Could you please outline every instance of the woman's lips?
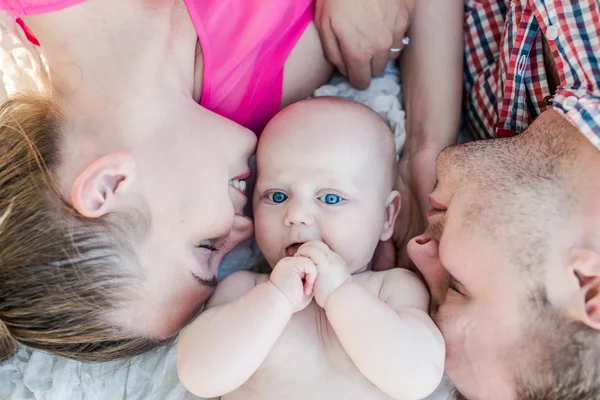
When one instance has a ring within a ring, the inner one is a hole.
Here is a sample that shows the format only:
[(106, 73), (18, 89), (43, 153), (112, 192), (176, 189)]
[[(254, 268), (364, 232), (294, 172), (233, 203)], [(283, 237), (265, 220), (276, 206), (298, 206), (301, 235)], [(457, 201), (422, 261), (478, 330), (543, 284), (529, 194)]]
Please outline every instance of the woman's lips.
[(233, 178), (233, 179), (238, 180), (245, 180), (251, 176), (251, 172), (252, 171), (248, 170), (243, 173)]

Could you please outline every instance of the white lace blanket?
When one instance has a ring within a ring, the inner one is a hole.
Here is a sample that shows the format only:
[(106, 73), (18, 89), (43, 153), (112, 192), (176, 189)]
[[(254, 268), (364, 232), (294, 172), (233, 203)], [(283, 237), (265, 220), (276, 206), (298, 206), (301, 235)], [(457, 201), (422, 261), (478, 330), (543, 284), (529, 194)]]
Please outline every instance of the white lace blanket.
[[(117, 400), (122, 399), (177, 400), (198, 399), (185, 391), (178, 381), (176, 371), (176, 349), (172, 346), (129, 361), (98, 364), (83, 363), (51, 356), (43, 352), (21, 348), (17, 356), (0, 365), (0, 399), (75, 400)], [(46, 81), (46, 74), (43, 59), (37, 48), (25, 40), (21, 30), (5, 15), (0, 14), (0, 102), (15, 92), (23, 90), (32, 91), (42, 90)], [(342, 77), (334, 77), (329, 84), (317, 90), (315, 95), (330, 95), (347, 97), (363, 103), (377, 111), (390, 125), (395, 135), (397, 150), (401, 149), (404, 142), (404, 112), (401, 107), (397, 70), (391, 65), (383, 77), (376, 79), (368, 90), (362, 92), (354, 91)], [(248, 267), (250, 243), (238, 249), (226, 258), (224, 267), (230, 271), (241, 265)], [(448, 383), (444, 384), (430, 399), (441, 400), (448, 398)]]

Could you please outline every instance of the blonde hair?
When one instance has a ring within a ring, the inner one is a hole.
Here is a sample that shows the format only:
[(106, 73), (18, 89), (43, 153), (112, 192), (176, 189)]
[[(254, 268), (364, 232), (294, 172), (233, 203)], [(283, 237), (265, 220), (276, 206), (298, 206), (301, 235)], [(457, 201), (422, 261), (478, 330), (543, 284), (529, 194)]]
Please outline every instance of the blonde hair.
[(128, 357), (145, 352), (165, 342), (129, 335), (121, 328), (110, 322), (109, 314), (131, 299), (137, 276), (132, 269), (124, 267), (135, 262), (130, 238), (138, 221), (127, 215), (111, 216), (95, 219), (87, 219), (78, 214), (60, 194), (55, 184), (56, 171), (61, 162), (61, 113), (51, 99), (37, 95), (28, 95), (11, 99), (0, 107), (0, 362), (15, 353), (17, 341), (29, 346), (71, 358), (89, 361), (104, 361)]

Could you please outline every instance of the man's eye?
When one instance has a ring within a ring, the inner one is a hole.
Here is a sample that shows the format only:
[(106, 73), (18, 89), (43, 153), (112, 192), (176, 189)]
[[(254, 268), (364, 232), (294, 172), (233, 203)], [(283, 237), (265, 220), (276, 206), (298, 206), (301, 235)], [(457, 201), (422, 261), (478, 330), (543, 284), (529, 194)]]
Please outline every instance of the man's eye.
[(461, 286), (453, 277), (449, 277), (447, 280), (447, 285), (450, 290), (452, 290), (458, 294), (462, 296), (467, 296), (465, 292), (463, 290)]
[(330, 205), (334, 205), (339, 203), (343, 200), (341, 196), (332, 193), (328, 193), (318, 197), (319, 200), (326, 204)]
[(280, 204), (284, 202), (288, 199), (288, 196), (284, 193), (279, 191), (275, 191), (268, 194), (267, 197), (270, 201), (276, 204)]

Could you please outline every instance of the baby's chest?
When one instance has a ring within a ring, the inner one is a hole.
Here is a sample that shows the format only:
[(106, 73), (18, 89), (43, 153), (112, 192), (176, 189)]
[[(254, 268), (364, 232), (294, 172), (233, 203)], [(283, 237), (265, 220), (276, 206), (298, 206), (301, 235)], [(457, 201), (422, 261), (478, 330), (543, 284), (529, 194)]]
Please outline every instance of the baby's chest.
[(246, 400), (257, 399), (264, 400), (275, 399), (298, 400), (302, 399), (319, 400), (329, 400), (342, 399), (346, 400), (379, 399), (389, 399), (365, 378), (356, 367), (347, 354), (326, 318), (324, 311), (313, 302), (304, 310), (294, 315), (276, 344), (261, 366), (251, 378), (238, 390), (224, 399), (229, 400), (242, 399)]
[(291, 372), (301, 372), (304, 377), (308, 378), (312, 375), (319, 376), (325, 373), (347, 373), (356, 368), (353, 364), (328, 321), (324, 311), (314, 301), (301, 312), (296, 313), (290, 320), (286, 328), (271, 352), (261, 367), (264, 372), (271, 371), (281, 373), (281, 366), (287, 366)]

